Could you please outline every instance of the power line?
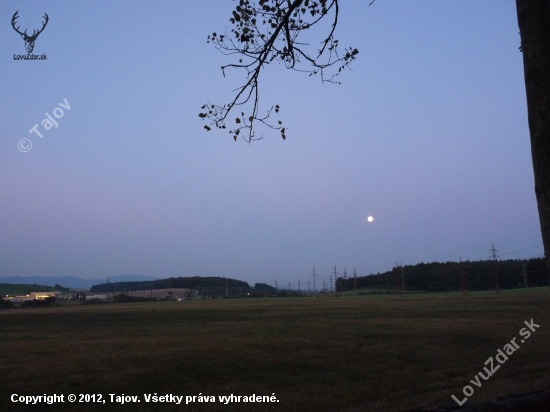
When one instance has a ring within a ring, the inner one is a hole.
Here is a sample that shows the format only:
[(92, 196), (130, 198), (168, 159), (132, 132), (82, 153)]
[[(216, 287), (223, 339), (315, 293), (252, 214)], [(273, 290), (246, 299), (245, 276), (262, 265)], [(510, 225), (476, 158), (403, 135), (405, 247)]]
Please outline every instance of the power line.
[(465, 277), (465, 275), (463, 267), (462, 259), (460, 257), (460, 270), (461, 284), (461, 288), (464, 295), (466, 294)]
[(347, 275), (345, 267), (344, 270), (343, 275), (344, 281), (342, 282), (341, 291), (343, 291), (345, 284), (346, 279), (347, 281)]
[[(478, 252), (480, 247), (486, 242), (480, 241), (478, 242), (471, 243), (474, 248), (472, 249), (457, 251), (457, 253), (454, 253), (448, 249), (440, 249), (434, 252), (439, 255), (441, 259), (446, 259), (452, 256), (461, 255), (466, 255), (474, 252)], [(502, 240), (513, 239), (513, 241), (506, 241), (505, 243), (499, 242), (501, 246), (505, 245), (518, 244), (518, 242), (522, 242), (529, 241), (533, 239), (541, 239), (541, 235), (530, 236), (526, 238), (521, 237), (521, 236), (534, 233), (530, 231), (528, 232), (523, 232), (515, 235), (511, 235), (507, 237), (499, 238)]]
[(498, 250), (495, 249), (493, 244), (492, 247), (489, 252), (490, 252), (490, 254), (489, 259), (495, 261), (499, 258), (498, 254)]
[(536, 246), (524, 249), (523, 249), (516, 251), (503, 254), (502, 256), (505, 256), (518, 253), (521, 252), (538, 248), (543, 247), (543, 245), (541, 244)]
[(492, 247), (490, 251), (490, 256), (489, 258), (495, 262), (494, 267), (494, 285), (496, 294), (500, 293), (499, 292), (499, 285), (498, 272), (496, 263), (499, 257), (498, 254), (498, 250), (495, 249), (493, 244)]

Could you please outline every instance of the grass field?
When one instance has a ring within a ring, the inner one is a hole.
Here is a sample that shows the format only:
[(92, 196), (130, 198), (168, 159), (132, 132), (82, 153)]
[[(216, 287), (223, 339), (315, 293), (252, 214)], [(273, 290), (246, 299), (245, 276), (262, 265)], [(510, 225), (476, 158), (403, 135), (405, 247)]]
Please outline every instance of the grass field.
[[(512, 394), (550, 388), (550, 295), (548, 288), (505, 291), (498, 295), (478, 291), (464, 296), (457, 293), (296, 298), (277, 298), (112, 304), (4, 310), (0, 312), (0, 360), (1, 390), (0, 411), (44, 410), (43, 406), (27, 406), (10, 402), (10, 395), (73, 394), (102, 394), (108, 404), (57, 404), (46, 410), (195, 411), (392, 411), (428, 402), (453, 405), (452, 393), (462, 400), (462, 388), (485, 366), (484, 362), (513, 338), (517, 337), (526, 320), (533, 319), (540, 327), (496, 372), (476, 390), (467, 403), (482, 401)], [(178, 405), (166, 403), (145, 403), (143, 394), (216, 396), (216, 403), (194, 403)], [(225, 406), (217, 400), (220, 395), (270, 395), (274, 393), (279, 403), (231, 403)], [(139, 395), (140, 403), (119, 405), (111, 403), (108, 394)]]

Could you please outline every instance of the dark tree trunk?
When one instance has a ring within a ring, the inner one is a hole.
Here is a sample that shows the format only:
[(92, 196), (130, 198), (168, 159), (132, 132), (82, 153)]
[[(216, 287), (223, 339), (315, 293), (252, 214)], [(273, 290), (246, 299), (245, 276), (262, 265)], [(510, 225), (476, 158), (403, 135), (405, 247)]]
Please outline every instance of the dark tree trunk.
[(534, 173), (535, 189), (544, 248), (546, 265), (550, 282), (550, 0), (516, 0), (517, 11), (523, 56), (529, 126)]

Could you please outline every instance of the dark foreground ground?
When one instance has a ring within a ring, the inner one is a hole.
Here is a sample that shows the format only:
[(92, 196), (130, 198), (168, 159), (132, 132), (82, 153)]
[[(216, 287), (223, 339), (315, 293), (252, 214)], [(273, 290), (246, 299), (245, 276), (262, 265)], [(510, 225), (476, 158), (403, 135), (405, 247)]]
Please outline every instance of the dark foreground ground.
[[(463, 406), (515, 394), (550, 389), (550, 292), (546, 289), (503, 291), (499, 296), (490, 293), (413, 295), (407, 296), (330, 296), (314, 298), (279, 298), (114, 304), (4, 310), (0, 312), (0, 411), (96, 411), (344, 411), (351, 412), (400, 410), (429, 402), (444, 407), (458, 406), (451, 396), (463, 401), (465, 385), (474, 390)], [(65, 402), (49, 406), (42, 403), (33, 406), (10, 402), (13, 394), (20, 396), (63, 394)], [(251, 396), (274, 396), (278, 402), (220, 402), (219, 396)], [(182, 404), (146, 402), (146, 396), (182, 395)], [(471, 383), (483, 370), (489, 357), (494, 358), (494, 372), (487, 380), (479, 379), (480, 386)], [(496, 356), (515, 337), (518, 348), (500, 365)], [(531, 320), (539, 326), (527, 339), (519, 333)], [(127, 403), (112, 402), (111, 394), (138, 397)], [(96, 402), (78, 402), (81, 394), (95, 395)], [(77, 403), (67, 402), (68, 394), (77, 394)], [(186, 404), (186, 396), (195, 396), (195, 400)]]

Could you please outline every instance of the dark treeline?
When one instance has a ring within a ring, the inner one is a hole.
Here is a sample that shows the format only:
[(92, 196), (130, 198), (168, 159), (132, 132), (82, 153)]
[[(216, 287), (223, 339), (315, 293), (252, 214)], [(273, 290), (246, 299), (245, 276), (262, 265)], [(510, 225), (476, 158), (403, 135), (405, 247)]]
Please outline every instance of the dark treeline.
[[(366, 288), (398, 288), (402, 271), (404, 280), (405, 290), (432, 291), (461, 291), (461, 264), (457, 262), (434, 262), (396, 267), (388, 272), (354, 278), (338, 278), (336, 285), (338, 291)], [(506, 289), (524, 287), (523, 263), (524, 264), (528, 287), (548, 286), (548, 279), (544, 260), (540, 258), (526, 260), (472, 261), (462, 261), (466, 290), (486, 290), (495, 289), (495, 278), (497, 278), (499, 289)]]
[(254, 290), (253, 292), (258, 295), (266, 294), (269, 296), (275, 295), (277, 292), (276, 288), (265, 283), (256, 283), (254, 286)]
[(151, 281), (144, 281), (122, 282), (104, 283), (91, 286), (90, 291), (96, 293), (125, 293), (135, 291), (162, 289), (180, 288), (197, 290), (201, 295), (208, 296), (225, 296), (227, 292), (227, 296), (241, 295), (251, 290), (248, 283), (240, 280), (218, 277), (202, 277), (197, 276), (193, 277), (181, 277), (162, 279)]
[[(393, 268), (393, 270), (373, 275), (344, 278), (338, 278), (335, 285), (337, 291), (371, 288), (398, 289), (402, 272), (406, 290), (421, 291), (436, 291), (441, 292), (461, 290), (461, 262), (432, 262)], [(105, 283), (92, 286), (90, 290), (95, 293), (126, 293), (142, 290), (180, 288), (196, 290), (200, 295), (213, 297), (260, 296), (275, 296), (278, 291), (272, 286), (262, 283), (256, 283), (252, 289), (247, 282), (234, 279), (218, 277), (204, 277), (197, 276), (171, 278), (149, 281), (119, 282)], [(525, 287), (523, 267), (524, 264), (528, 287), (548, 286), (548, 279), (544, 260), (540, 258), (526, 260), (472, 261), (462, 262), (466, 290), (491, 290), (495, 288), (495, 278), (498, 278), (498, 289), (507, 289)]]

